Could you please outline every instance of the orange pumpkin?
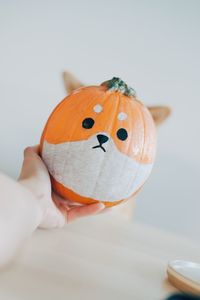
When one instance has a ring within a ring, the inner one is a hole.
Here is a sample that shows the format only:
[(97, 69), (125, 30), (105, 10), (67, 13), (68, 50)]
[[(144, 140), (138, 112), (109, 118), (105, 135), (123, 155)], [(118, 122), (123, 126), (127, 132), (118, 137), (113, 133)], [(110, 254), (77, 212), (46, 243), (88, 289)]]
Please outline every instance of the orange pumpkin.
[(50, 116), (42, 134), (40, 146), (40, 153), (50, 173), (54, 190), (65, 199), (87, 204), (93, 203), (99, 201), (103, 202), (107, 206), (112, 206), (120, 203), (136, 193), (137, 193), (150, 174), (154, 160), (156, 145), (156, 132), (154, 122), (150, 113), (146, 107), (136, 98), (135, 91), (129, 87), (120, 79), (115, 77), (99, 86), (92, 86), (79, 88), (66, 97), (54, 110)]

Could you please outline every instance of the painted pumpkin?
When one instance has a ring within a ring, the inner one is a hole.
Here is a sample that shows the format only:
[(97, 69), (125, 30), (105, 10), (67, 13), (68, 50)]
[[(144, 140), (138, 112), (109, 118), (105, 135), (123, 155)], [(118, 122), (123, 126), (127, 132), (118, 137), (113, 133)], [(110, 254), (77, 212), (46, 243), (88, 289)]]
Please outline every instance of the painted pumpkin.
[(137, 100), (134, 90), (126, 85), (120, 78), (114, 78), (105, 82), (99, 86), (92, 86), (79, 88), (66, 97), (54, 110), (50, 116), (42, 134), (40, 146), (41, 155), (50, 173), (54, 190), (65, 199), (87, 204), (93, 203), (97, 201), (101, 201), (107, 206), (112, 206), (120, 203), (138, 192), (150, 174), (154, 160), (156, 144), (156, 132), (153, 119), (149, 111), (141, 102)]

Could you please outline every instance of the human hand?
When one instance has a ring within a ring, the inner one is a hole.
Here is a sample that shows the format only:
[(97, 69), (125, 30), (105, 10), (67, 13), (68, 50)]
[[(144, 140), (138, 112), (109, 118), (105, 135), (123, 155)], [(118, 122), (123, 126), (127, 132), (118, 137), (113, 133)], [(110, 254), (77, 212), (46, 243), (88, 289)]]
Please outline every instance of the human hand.
[(18, 181), (32, 192), (38, 201), (38, 203), (42, 211), (42, 221), (39, 227), (46, 228), (50, 228), (61, 227), (65, 225), (65, 223), (70, 223), (78, 218), (82, 217), (96, 214), (102, 211), (105, 207), (103, 203), (98, 203), (87, 205), (80, 205), (76, 203), (71, 201), (67, 201), (63, 199), (54, 192), (52, 190), (50, 178), (48, 171), (45, 165), (39, 155), (39, 146), (35, 146), (26, 148), (24, 152), (24, 159), (21, 172)]

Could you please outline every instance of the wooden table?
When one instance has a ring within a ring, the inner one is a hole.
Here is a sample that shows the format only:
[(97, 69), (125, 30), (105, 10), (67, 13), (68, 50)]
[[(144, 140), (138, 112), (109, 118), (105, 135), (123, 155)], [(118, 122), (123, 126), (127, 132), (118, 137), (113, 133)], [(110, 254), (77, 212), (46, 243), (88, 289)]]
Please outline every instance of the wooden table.
[(59, 230), (37, 230), (26, 243), (14, 262), (8, 268), (0, 272), (0, 300), (37, 300), (96, 299), (109, 299), (160, 300), (176, 290), (166, 281), (166, 268), (168, 260), (177, 259), (193, 260), (200, 263), (200, 247), (185, 239), (142, 225), (130, 222), (117, 215), (111, 213), (90, 218), (82, 219)]

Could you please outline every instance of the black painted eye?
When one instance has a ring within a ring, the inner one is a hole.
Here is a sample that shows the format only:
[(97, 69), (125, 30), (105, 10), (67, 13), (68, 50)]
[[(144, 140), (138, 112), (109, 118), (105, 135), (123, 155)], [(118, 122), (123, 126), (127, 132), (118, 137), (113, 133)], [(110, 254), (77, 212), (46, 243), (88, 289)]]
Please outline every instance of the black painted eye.
[(86, 129), (88, 129), (92, 128), (94, 124), (94, 120), (91, 118), (85, 118), (82, 122), (82, 127)]
[(128, 135), (127, 131), (125, 130), (127, 129), (121, 128), (117, 131), (117, 136), (119, 139), (123, 141), (127, 139)]

